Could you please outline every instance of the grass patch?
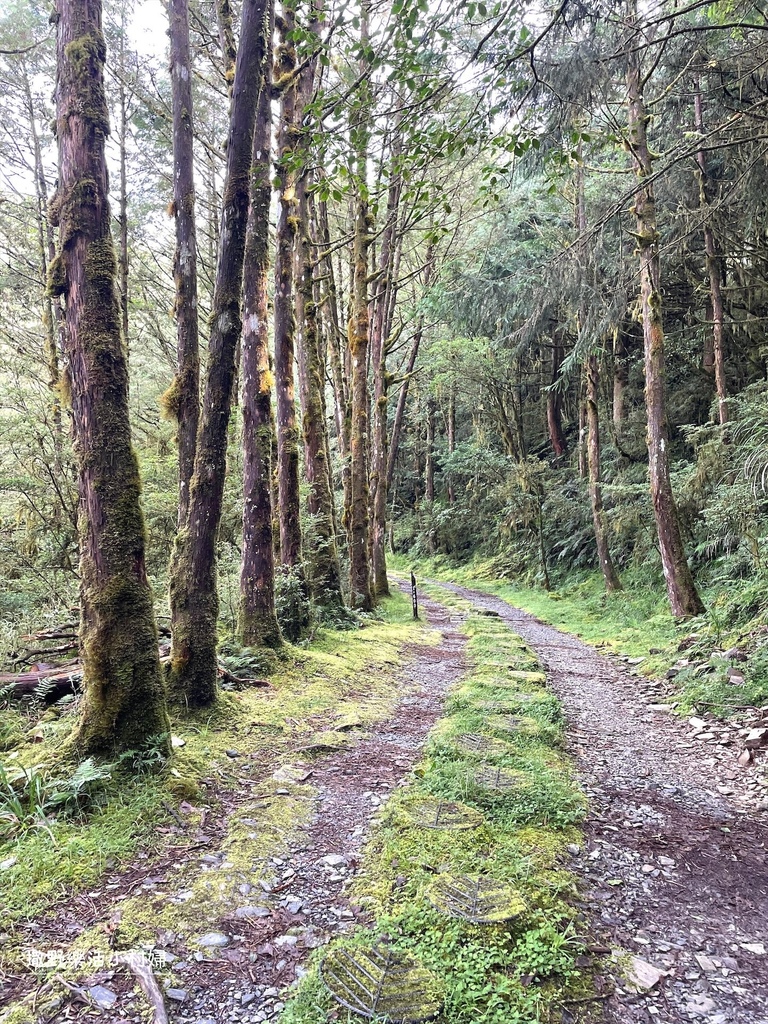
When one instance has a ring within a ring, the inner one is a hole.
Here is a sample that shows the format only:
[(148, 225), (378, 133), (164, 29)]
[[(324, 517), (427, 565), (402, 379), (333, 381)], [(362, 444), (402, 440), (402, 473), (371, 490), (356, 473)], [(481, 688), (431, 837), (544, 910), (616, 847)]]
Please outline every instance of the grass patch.
[[(577, 841), (586, 803), (572, 780), (569, 763), (561, 750), (563, 727), (558, 701), (543, 687), (532, 652), (499, 620), (473, 613), (467, 603), (441, 591), (438, 599), (467, 613), (463, 626), (473, 669), (450, 693), (443, 716), (431, 733), (423, 755), (407, 786), (393, 794), (379, 820), (351, 895), (374, 916), (373, 935), (388, 936), (397, 949), (414, 957), (443, 982), (444, 1008), (440, 1020), (448, 1024), (528, 1024), (532, 1021), (560, 1020), (565, 1003), (590, 993), (590, 979), (576, 963), (583, 949), (577, 936), (578, 922), (571, 902), (576, 890), (573, 877), (563, 866), (568, 844)], [(515, 915), (505, 922), (479, 925), (445, 915), (431, 904), (429, 894), (438, 879), (447, 875), (489, 875), (514, 896)], [(334, 1005), (320, 979), (317, 967), (321, 953), (286, 1009), (283, 1024), (318, 1024), (327, 1020)], [(461, 829), (428, 829), (417, 824), (425, 802), (442, 800), (464, 805), (480, 816), (478, 826)], [(515, 784), (499, 793), (477, 783), (480, 769), (500, 769)], [(522, 729), (499, 732), (492, 724), (500, 712), (520, 716)], [(350, 948), (371, 942), (371, 931), (359, 929), (335, 943)], [(466, 735), (488, 738), (488, 754), (463, 748)]]

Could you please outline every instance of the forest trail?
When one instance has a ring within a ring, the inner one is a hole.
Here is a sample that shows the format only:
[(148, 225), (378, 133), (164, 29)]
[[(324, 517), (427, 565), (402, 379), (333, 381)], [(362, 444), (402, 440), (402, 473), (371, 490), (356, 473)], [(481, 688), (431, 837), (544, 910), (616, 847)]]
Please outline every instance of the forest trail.
[(564, 634), (500, 599), (456, 585), (440, 584), (479, 608), (495, 613), (534, 650), (547, 673), (548, 685), (564, 704), (571, 752), (590, 805), (583, 849), (573, 849), (572, 869), (580, 875), (594, 935), (607, 951), (621, 948), (650, 966), (648, 981), (657, 978), (650, 990), (634, 994), (620, 978), (614, 995), (606, 1001), (605, 1019), (616, 1024), (704, 1022), (711, 1024), (768, 1024), (768, 814), (747, 807), (750, 799), (745, 781), (754, 769), (738, 769), (734, 750), (708, 745), (686, 736), (688, 723), (652, 706), (657, 700), (648, 681), (628, 675), (627, 669), (570, 635)]

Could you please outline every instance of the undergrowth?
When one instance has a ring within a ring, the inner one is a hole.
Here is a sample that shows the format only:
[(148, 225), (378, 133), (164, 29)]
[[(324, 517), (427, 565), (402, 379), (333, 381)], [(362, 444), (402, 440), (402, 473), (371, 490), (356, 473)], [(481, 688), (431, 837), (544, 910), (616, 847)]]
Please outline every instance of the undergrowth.
[[(397, 592), (358, 629), (322, 629), (312, 644), (301, 648), (287, 645), (267, 688), (250, 688), (221, 693), (214, 708), (177, 717), (172, 722), (175, 752), (166, 766), (153, 765), (150, 751), (125, 756), (110, 763), (87, 761), (80, 765), (62, 761), (61, 751), (79, 713), (75, 703), (46, 710), (40, 719), (13, 706), (0, 712), (0, 901), (3, 931), (13, 932), (15, 922), (40, 916), (64, 897), (95, 885), (106, 871), (115, 871), (133, 856), (151, 857), (170, 842), (183, 842), (202, 817), (220, 815), (230, 793), (242, 787), (254, 758), (265, 751), (278, 757), (318, 735), (346, 739), (334, 726), (350, 717), (364, 727), (386, 716), (396, 697), (391, 681), (403, 645), (414, 638), (429, 642), (422, 625), (410, 622), (410, 603)], [(245, 655), (228, 652), (235, 670)], [(264, 809), (263, 819), (268, 826), (276, 810)], [(180, 806), (194, 805), (193, 811), (180, 813)], [(242, 828), (244, 845), (251, 829)]]
[[(414, 957), (440, 980), (445, 1004), (439, 1021), (449, 1024), (526, 1024), (533, 1021), (560, 1021), (566, 1006), (575, 1013), (581, 1000), (590, 995), (590, 979), (578, 965), (583, 948), (579, 936), (581, 923), (571, 905), (575, 890), (573, 877), (563, 866), (569, 843), (577, 842), (585, 805), (561, 748), (563, 728), (559, 704), (544, 686), (544, 678), (530, 650), (499, 620), (470, 612), (464, 620), (472, 669), (450, 693), (443, 716), (432, 731), (422, 759), (403, 788), (392, 795), (368, 845), (351, 896), (373, 916), (372, 929), (358, 929), (329, 948), (367, 946), (378, 937), (388, 937), (397, 949)], [(519, 911), (504, 922), (479, 925), (441, 913), (430, 899), (436, 879), (446, 874), (490, 876), (505, 886)], [(323, 986), (317, 965), (328, 952), (321, 952), (284, 1013), (283, 1024), (321, 1024), (336, 1005)], [(479, 826), (463, 830), (423, 828), (414, 822), (413, 813), (425, 799), (458, 802), (481, 814)], [(498, 793), (478, 784), (474, 775), (483, 767), (502, 768), (515, 782), (511, 790)], [(487, 738), (488, 746), (478, 753), (467, 752), (462, 745), (467, 735)], [(469, 612), (469, 604), (441, 591), (438, 599)], [(509, 715), (518, 718), (511, 733)]]

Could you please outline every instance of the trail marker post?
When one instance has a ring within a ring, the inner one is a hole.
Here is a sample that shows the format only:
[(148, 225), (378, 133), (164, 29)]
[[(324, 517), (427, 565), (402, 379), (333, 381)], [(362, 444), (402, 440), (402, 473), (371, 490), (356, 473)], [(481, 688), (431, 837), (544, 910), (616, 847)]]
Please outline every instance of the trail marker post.
[(419, 617), (418, 612), (418, 601), (416, 577), (412, 571), (411, 573), (411, 591), (412, 599), (413, 619), (417, 621)]

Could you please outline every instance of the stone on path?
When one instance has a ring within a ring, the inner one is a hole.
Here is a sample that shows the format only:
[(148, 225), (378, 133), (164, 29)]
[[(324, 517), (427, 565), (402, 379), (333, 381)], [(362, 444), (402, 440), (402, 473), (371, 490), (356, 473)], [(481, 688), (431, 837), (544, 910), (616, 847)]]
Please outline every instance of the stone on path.
[(631, 956), (625, 970), (625, 979), (628, 986), (638, 993), (647, 992), (656, 986), (666, 973), (647, 961), (635, 956)]

